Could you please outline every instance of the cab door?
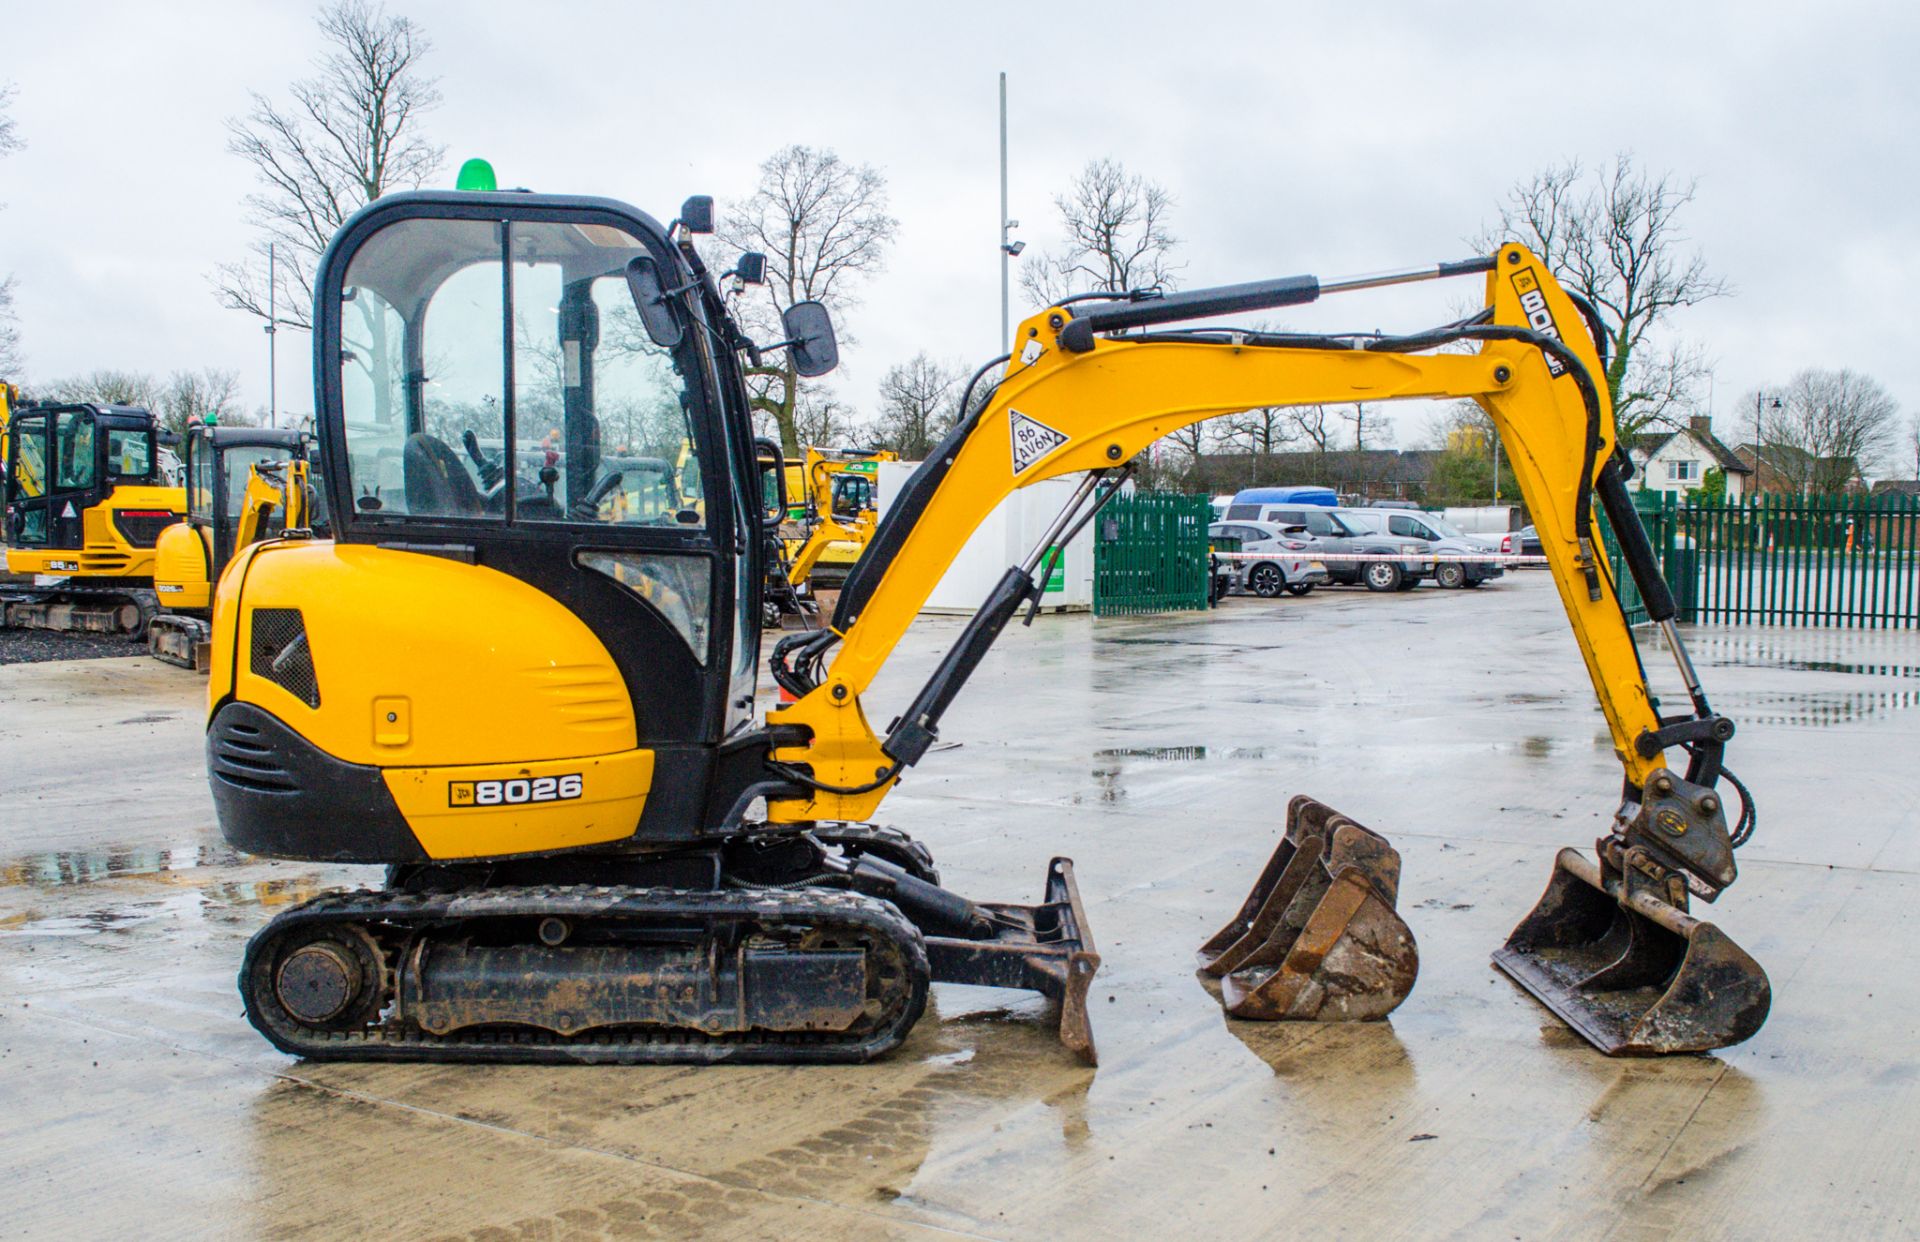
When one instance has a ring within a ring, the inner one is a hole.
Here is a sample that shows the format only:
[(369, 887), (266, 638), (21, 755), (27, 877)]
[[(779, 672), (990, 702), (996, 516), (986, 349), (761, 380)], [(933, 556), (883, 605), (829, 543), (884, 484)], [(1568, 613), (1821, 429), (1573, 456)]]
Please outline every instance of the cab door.
[(50, 532), (48, 506), (51, 481), (51, 457), (47, 435), (49, 415), (36, 412), (16, 415), (10, 429), (8, 472), (8, 542), (19, 547), (47, 547)]

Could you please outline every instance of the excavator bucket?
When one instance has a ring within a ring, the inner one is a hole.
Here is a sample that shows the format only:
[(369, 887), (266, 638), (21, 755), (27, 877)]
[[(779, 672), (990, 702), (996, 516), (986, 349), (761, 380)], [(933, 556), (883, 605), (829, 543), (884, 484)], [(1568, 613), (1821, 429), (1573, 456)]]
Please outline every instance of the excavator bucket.
[(1198, 955), (1201, 973), (1220, 980), (1222, 1002), (1230, 1016), (1258, 1020), (1347, 1021), (1383, 1019), (1411, 992), (1418, 972), (1417, 944), (1395, 909), (1400, 865), (1399, 853), (1382, 837), (1309, 797), (1295, 796), (1289, 807), (1285, 834), (1235, 919), (1201, 946)]
[(1493, 963), (1608, 1056), (1638, 1056), (1707, 1051), (1745, 1041), (1763, 1025), (1770, 1007), (1770, 983), (1761, 965), (1718, 929), (1601, 867), (1575, 849), (1562, 849), (1545, 895), (1493, 957)]

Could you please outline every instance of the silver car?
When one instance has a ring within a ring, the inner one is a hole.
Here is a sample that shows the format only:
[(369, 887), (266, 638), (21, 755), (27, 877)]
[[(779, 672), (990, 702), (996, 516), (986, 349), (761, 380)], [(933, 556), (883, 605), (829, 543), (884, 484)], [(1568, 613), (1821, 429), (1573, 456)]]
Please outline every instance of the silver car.
[(1256, 554), (1257, 559), (1232, 560), (1234, 586), (1265, 598), (1277, 597), (1284, 592), (1302, 596), (1330, 579), (1326, 565), (1312, 556), (1317, 545), (1303, 526), (1286, 526), (1270, 522), (1238, 521), (1213, 523), (1209, 528), (1209, 538), (1238, 540), (1241, 553)]

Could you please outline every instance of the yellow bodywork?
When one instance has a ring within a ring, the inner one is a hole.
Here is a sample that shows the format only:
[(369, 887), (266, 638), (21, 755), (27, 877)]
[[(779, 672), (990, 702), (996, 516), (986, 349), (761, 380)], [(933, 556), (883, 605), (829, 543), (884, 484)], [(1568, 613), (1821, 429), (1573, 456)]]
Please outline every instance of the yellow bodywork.
[(78, 549), (8, 548), (6, 566), (14, 574), (42, 574), (62, 577), (151, 578), (155, 571), (156, 547), (137, 547), (127, 541), (112, 520), (117, 511), (152, 512), (164, 510), (185, 516), (185, 488), (144, 485), (116, 486), (102, 502), (82, 512), (82, 547)]
[(211, 606), (212, 588), (207, 569), (211, 556), (207, 535), (196, 525), (183, 521), (169, 526), (162, 531), (155, 545), (154, 586), (160, 605), (164, 610), (180, 612), (206, 612)]
[[(775, 760), (810, 765), (815, 781), (849, 790), (878, 783), (874, 790), (771, 801), (768, 814), (773, 821), (869, 820), (894, 782), (893, 769), (861, 706), (861, 697), (974, 528), (1014, 489), (1061, 475), (1120, 466), (1162, 436), (1204, 419), (1258, 407), (1471, 397), (1490, 413), (1506, 447), (1628, 778), (1639, 784), (1665, 761), (1636, 753), (1633, 739), (1659, 725), (1626, 623), (1604, 572), (1591, 599), (1574, 522), (1588, 426), (1588, 413), (1572, 376), (1555, 377), (1538, 348), (1518, 342), (1488, 342), (1475, 354), (1421, 354), (1097, 339), (1089, 353), (1067, 353), (1054, 339), (1071, 314), (1055, 307), (1021, 323), (1009, 370), (860, 615), (849, 619), (825, 681), (795, 703), (768, 713), (769, 724), (805, 726), (812, 745), (775, 750)], [(1577, 311), (1539, 260), (1520, 246), (1502, 246), (1486, 289), (1494, 324), (1529, 327), (1520, 292), (1543, 292), (1554, 323), (1593, 376), (1603, 372)], [(1018, 416), (1056, 432), (1058, 441), (1016, 473), (1012, 433)], [(1613, 449), (1613, 420), (1603, 385), (1595, 477)]]
[[(232, 696), (272, 713), (332, 758), (378, 768), (424, 850), (435, 860), (498, 856), (620, 840), (632, 834), (652, 784), (653, 753), (640, 747), (626, 682), (598, 637), (564, 605), (535, 588), (495, 570), (438, 557), (370, 546), (278, 539), (241, 550), (221, 578), (216, 592), (209, 711)], [(250, 667), (253, 617), (259, 609), (303, 607), (302, 617), (321, 694), (317, 709)], [(483, 781), (525, 781), (579, 775), (580, 795), (548, 802), (490, 805), (459, 802), (455, 786)], [(237, 626), (225, 620), (245, 592)]]

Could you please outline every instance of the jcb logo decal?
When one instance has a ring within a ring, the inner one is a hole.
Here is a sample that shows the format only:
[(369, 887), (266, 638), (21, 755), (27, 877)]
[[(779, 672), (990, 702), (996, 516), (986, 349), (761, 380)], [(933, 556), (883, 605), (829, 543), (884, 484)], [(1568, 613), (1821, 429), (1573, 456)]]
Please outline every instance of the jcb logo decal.
[[(1520, 271), (1512, 275), (1512, 281), (1518, 295), (1521, 307), (1534, 331), (1557, 340), (1562, 339), (1538, 282), (1530, 271)], [(1566, 372), (1565, 363), (1551, 355), (1544, 355), (1551, 375), (1557, 378)]]
[(448, 788), (449, 806), (457, 808), (527, 804), (577, 799), (582, 796), (582, 775), (566, 774), (557, 776), (450, 782)]

